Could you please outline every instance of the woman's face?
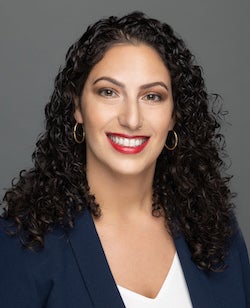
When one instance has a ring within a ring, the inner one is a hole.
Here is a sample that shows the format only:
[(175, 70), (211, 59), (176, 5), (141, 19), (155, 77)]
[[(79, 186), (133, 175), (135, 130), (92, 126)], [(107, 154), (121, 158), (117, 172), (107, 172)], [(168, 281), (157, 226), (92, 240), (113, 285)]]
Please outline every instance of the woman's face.
[(157, 52), (149, 46), (142, 44), (137, 45), (121, 44), (112, 47), (107, 51), (101, 61), (96, 64), (91, 71), (84, 86), (81, 97), (76, 102), (75, 120), (84, 124), (86, 135), (86, 157), (88, 170), (98, 170), (102, 169), (119, 174), (135, 175), (150, 170), (154, 171), (156, 160), (163, 148), (169, 130), (173, 129), (174, 124), (173, 113), (173, 101), (170, 74)]

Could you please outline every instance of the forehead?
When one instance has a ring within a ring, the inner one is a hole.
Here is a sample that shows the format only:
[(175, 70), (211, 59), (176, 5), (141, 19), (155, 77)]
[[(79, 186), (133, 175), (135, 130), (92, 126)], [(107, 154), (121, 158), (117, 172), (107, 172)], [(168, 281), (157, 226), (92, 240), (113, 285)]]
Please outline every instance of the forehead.
[(142, 43), (136, 44), (121, 43), (114, 45), (107, 50), (104, 55), (102, 59), (94, 66), (90, 72), (88, 79), (92, 80), (100, 76), (98, 75), (105, 75), (125, 79), (131, 79), (136, 80), (136, 78), (142, 79), (147, 82), (146, 78), (151, 80), (155, 78), (165, 79), (165, 81), (170, 80), (170, 75), (168, 70), (166, 66), (161, 57), (155, 49), (149, 46)]

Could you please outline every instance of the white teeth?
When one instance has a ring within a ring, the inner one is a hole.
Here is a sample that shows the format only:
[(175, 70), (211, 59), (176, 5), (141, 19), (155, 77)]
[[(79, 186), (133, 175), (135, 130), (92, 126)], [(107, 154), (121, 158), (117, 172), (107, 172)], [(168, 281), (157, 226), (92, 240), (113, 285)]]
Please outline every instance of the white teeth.
[(134, 139), (130, 139), (129, 144), (130, 147), (135, 147), (135, 140)]
[(122, 146), (130, 147), (134, 147), (139, 146), (144, 143), (147, 139), (148, 138), (127, 138), (119, 137), (111, 135), (109, 135), (109, 138), (115, 143)]
[(135, 141), (135, 146), (137, 146), (141, 143), (140, 142), (137, 138)]
[[(121, 142), (126, 146), (130, 146), (130, 140), (126, 138)], [(122, 139), (121, 137), (120, 139)]]

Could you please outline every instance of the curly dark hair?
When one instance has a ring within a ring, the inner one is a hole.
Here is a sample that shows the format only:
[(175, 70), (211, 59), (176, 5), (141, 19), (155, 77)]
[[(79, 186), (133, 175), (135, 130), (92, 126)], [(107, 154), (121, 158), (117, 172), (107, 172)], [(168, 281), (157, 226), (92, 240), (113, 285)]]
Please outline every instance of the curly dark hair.
[(22, 171), (19, 178), (5, 194), (3, 201), (7, 204), (4, 217), (15, 222), (15, 232), (27, 248), (43, 247), (45, 234), (58, 226), (68, 229), (73, 228), (75, 217), (87, 207), (97, 217), (101, 215), (100, 207), (90, 193), (85, 170), (85, 144), (78, 145), (74, 140), (73, 135), (75, 105), (74, 98), (80, 96), (89, 73), (95, 64), (101, 60), (107, 50), (115, 44), (122, 43), (134, 44), (143, 43), (155, 49), (161, 57), (170, 73), (171, 77), (174, 102), (175, 130), (179, 137), (179, 143), (174, 151), (163, 150), (157, 161), (153, 186), (153, 199), (152, 214), (156, 215), (159, 208), (163, 209), (166, 219), (166, 224), (172, 235), (177, 236), (179, 231), (184, 235), (192, 254), (192, 258), (199, 268), (213, 271), (223, 269), (229, 241), (233, 233), (232, 221), (234, 216), (232, 198), (229, 186), (230, 177), (224, 174), (225, 167), (224, 158), (224, 140), (220, 130), (221, 110), (214, 111), (215, 98), (207, 94), (201, 69), (181, 38), (177, 36), (169, 25), (148, 17), (140, 12), (134, 12), (121, 18), (111, 17), (100, 20), (88, 28), (79, 40), (69, 48), (66, 57), (66, 64), (59, 72), (55, 80), (55, 87), (49, 103), (45, 106), (46, 128), (36, 144), (36, 149), (32, 156), (35, 165), (30, 171)]

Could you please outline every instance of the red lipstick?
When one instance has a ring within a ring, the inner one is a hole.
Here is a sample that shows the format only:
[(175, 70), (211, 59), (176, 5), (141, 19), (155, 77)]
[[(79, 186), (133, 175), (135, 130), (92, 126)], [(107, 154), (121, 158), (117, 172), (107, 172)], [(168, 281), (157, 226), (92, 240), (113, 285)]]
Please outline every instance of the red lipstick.
[(148, 143), (150, 138), (147, 136), (134, 136), (116, 133), (107, 133), (107, 136), (108, 140), (114, 149), (119, 152), (123, 154), (135, 154), (139, 153), (146, 147)]

